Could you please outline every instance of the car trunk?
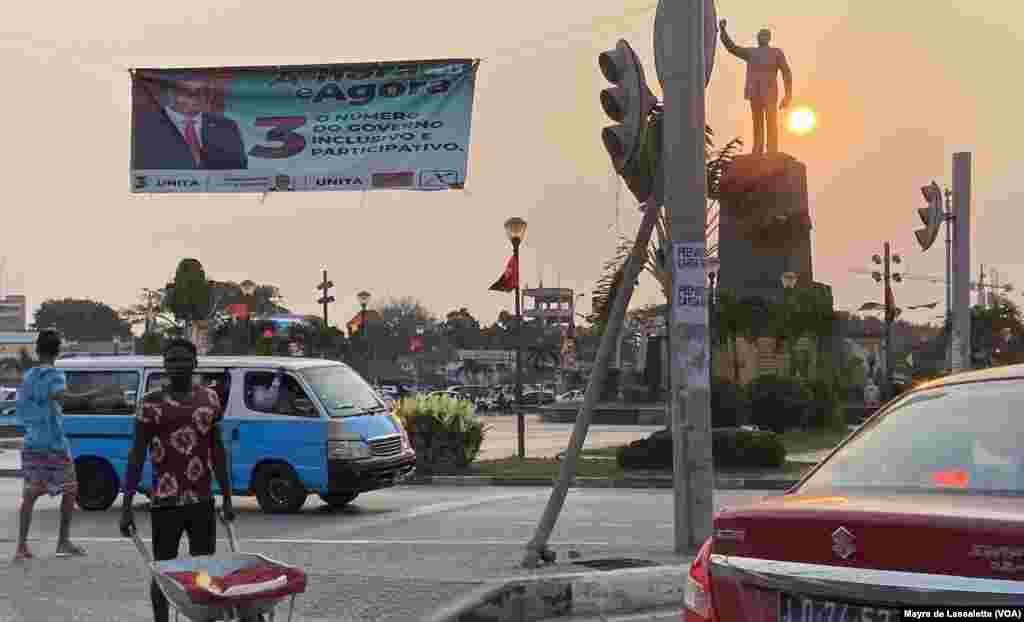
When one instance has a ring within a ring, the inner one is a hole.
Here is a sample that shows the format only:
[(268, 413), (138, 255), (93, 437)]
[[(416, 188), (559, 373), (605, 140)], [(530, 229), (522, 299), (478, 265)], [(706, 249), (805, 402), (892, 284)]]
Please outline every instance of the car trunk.
[(960, 494), (865, 496), (814, 496), (791, 494), (764, 500), (755, 506), (722, 513), (716, 519), (711, 565), (712, 594), (719, 620), (809, 620), (808, 613), (789, 609), (864, 606), (866, 619), (886, 619), (872, 612), (907, 605), (953, 606), (1010, 604), (1024, 598), (1024, 499)]

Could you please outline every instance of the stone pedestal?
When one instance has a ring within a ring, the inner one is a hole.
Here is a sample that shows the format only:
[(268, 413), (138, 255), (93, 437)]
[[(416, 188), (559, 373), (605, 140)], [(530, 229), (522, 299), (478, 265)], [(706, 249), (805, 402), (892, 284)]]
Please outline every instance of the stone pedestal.
[(810, 232), (811, 223), (808, 205), (806, 166), (789, 155), (780, 153), (768, 155), (741, 155), (736, 157), (722, 179), (719, 191), (719, 286), (740, 298), (756, 296), (769, 300), (780, 300), (783, 290), (781, 277), (786, 271), (798, 274), (798, 286), (810, 286), (813, 282)]

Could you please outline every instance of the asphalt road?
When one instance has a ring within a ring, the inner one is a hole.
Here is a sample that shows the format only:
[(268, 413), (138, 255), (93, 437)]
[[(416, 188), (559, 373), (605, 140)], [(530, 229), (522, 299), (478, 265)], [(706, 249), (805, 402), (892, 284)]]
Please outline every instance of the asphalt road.
[[(413, 486), (367, 493), (344, 510), (331, 512), (313, 496), (300, 514), (284, 516), (262, 515), (253, 499), (239, 499), (237, 528), (242, 549), (301, 566), (309, 576), (308, 592), (297, 599), (297, 620), (415, 620), (487, 579), (531, 574), (519, 567), (523, 546), (530, 537), (550, 493), (550, 488), (452, 487)], [(73, 537), (91, 552), (83, 559), (57, 559), (53, 556), (58, 517), (57, 500), (42, 499), (37, 507), (31, 543), (38, 559), (23, 565), (11, 564), (16, 535), (19, 480), (0, 478), (0, 515), (8, 518), (0, 536), (7, 548), (0, 558), (0, 620), (113, 620), (131, 622), (151, 619), (144, 566), (130, 542), (117, 536), (118, 505), (106, 512), (79, 512), (73, 527)], [(550, 544), (559, 556), (559, 571), (579, 570), (569, 564), (568, 551), (578, 551), (583, 559), (625, 557), (680, 563), (685, 560), (672, 556), (672, 498), (669, 490), (572, 489)], [(714, 496), (717, 507), (750, 503), (770, 492), (722, 491)], [(140, 505), (136, 520), (148, 543), (148, 514)]]

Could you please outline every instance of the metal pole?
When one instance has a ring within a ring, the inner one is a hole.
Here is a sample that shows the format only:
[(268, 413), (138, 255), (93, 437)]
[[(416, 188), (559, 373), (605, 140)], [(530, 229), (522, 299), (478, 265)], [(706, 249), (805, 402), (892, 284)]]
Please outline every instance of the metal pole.
[(892, 360), (892, 325), (894, 318), (893, 300), (889, 294), (891, 290), (891, 248), (889, 242), (884, 242), (884, 249), (883, 267), (884, 275), (885, 319), (885, 348), (884, 353), (885, 375), (884, 395), (886, 399), (891, 398), (893, 389)]
[(520, 274), (519, 253), (520, 240), (516, 238), (512, 239), (513, 250), (513, 256), (516, 274), (515, 293), (516, 341), (515, 397), (517, 420), (517, 455), (520, 460), (525, 459), (525, 415), (522, 410), (522, 395), (523, 391), (522, 380), (523, 373), (522, 364), (522, 352), (523, 326), (521, 304), (521, 290), (518, 275)]
[[(664, 32), (671, 34), (654, 43), (664, 54), (665, 66), (658, 65), (664, 96), (664, 129), (662, 165), (665, 171), (665, 206), (669, 218), (672, 243), (672, 299), (673, 315), (670, 324), (672, 388), (671, 392), (674, 486), (674, 550), (679, 555), (699, 545), (711, 535), (713, 474), (710, 427), (710, 383), (708, 367), (708, 320), (706, 298), (707, 277), (703, 263), (706, 250), (705, 76), (705, 0), (661, 0), (658, 9)], [(697, 296), (679, 295), (694, 290), (701, 292)]]
[(970, 271), (971, 267), (970, 242), (971, 206), (971, 152), (966, 152), (953, 153), (953, 196), (955, 220), (954, 239), (954, 259), (956, 266), (954, 277), (954, 333), (958, 338), (954, 340), (959, 346), (959, 352), (954, 353), (954, 361), (959, 363), (959, 370), (971, 369)]
[(951, 234), (951, 224), (954, 218), (952, 210), (952, 192), (948, 187), (945, 191), (945, 209), (944, 213), (946, 254), (946, 324), (946, 370), (952, 370), (952, 330), (953, 310), (952, 280), (953, 268), (951, 250), (952, 239)]
[(322, 283), (324, 287), (323, 288), (323, 324), (325, 331), (328, 326), (328, 292), (327, 285), (328, 279), (327, 270), (323, 268), (323, 279)]

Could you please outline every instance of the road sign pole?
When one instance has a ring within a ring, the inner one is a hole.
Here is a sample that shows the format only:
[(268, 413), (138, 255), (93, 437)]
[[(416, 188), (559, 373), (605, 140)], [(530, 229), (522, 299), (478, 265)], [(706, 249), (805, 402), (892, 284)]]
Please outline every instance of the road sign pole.
[(655, 47), (659, 57), (658, 70), (664, 93), (663, 169), (665, 173), (665, 206), (670, 224), (672, 275), (669, 330), (672, 358), (670, 362), (674, 489), (674, 551), (680, 555), (700, 544), (711, 534), (713, 473), (711, 465), (709, 347), (706, 275), (704, 263), (706, 247), (705, 75), (705, 0), (660, 0), (655, 32), (665, 34), (656, 38)]

